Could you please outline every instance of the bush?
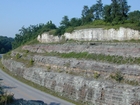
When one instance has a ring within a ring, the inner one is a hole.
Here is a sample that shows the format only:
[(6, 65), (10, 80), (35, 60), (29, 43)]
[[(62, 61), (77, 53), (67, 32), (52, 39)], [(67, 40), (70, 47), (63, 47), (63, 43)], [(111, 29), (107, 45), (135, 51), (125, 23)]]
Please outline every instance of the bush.
[(55, 35), (56, 31), (56, 29), (51, 30), (49, 31), (49, 35)]
[(16, 59), (22, 58), (21, 57), (21, 56), (18, 52), (16, 55)]
[(95, 22), (94, 20), (92, 24), (95, 25), (107, 25), (105, 24), (107, 23), (102, 20), (95, 20)]
[(29, 53), (29, 50), (24, 51), (27, 53)]
[(96, 72), (95, 72), (93, 76), (94, 76), (95, 79), (99, 78), (100, 74)]
[(116, 80), (116, 81), (120, 82), (124, 79), (120, 71), (118, 71), (114, 74), (116, 75), (110, 75), (111, 78)]
[(139, 82), (134, 80), (125, 80), (125, 83), (132, 85), (135, 85), (133, 86), (138, 85), (139, 85)]
[(30, 66), (33, 66), (34, 64), (34, 60), (32, 58), (30, 61)]
[(74, 31), (74, 27), (68, 27), (66, 30), (66, 32), (71, 33)]
[(7, 92), (5, 92), (3, 88), (0, 86), (0, 105), (5, 105), (10, 104), (13, 100), (13, 96), (15, 95), (11, 94), (7, 94)]

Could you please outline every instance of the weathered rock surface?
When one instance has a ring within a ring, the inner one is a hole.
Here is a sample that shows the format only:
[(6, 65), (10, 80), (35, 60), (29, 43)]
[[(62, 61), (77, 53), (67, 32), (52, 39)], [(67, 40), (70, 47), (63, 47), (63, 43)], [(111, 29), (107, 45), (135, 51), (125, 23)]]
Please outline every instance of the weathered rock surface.
[(56, 36), (50, 35), (47, 34), (49, 33), (43, 33), (42, 35), (38, 35), (37, 40), (38, 40), (43, 43), (47, 43), (46, 42), (50, 43), (54, 42), (58, 42), (62, 39)]
[[(140, 65), (138, 64), (118, 64), (103, 62), (82, 59), (80, 60), (72, 58), (66, 59), (58, 57), (43, 56), (37, 55), (32, 56), (34, 57), (26, 57), (32, 59), (36, 62), (41, 65), (47, 65), (56, 70), (60, 69), (63, 71), (67, 71), (65, 72), (71, 71), (77, 74), (81, 74), (85, 73), (90, 77), (92, 77), (95, 71), (101, 74), (104, 78), (108, 77), (111, 73), (115, 73), (116, 71), (120, 71), (127, 79), (131, 80), (135, 80), (139, 82), (140, 82)], [(78, 53), (83, 52), (96, 53), (108, 55), (116, 55), (117, 58), (118, 54), (120, 56), (129, 57), (133, 57), (135, 60), (135, 57), (140, 57), (139, 55), (140, 53), (139, 49), (140, 49), (139, 45), (131, 44), (129, 45), (125, 44), (121, 46), (119, 45), (121, 44), (104, 45), (106, 44), (92, 45), (69, 45), (65, 44), (61, 45), (55, 45), (57, 44), (51, 45), (47, 45), (39, 44), (41, 45), (37, 45), (25, 46), (21, 49), (36, 53), (56, 52), (63, 53), (76, 52)]]
[[(121, 28), (114, 30), (116, 29), (111, 29), (95, 28), (87, 29), (75, 30), (71, 33), (65, 33), (64, 36), (66, 39), (70, 39), (82, 41), (102, 41), (117, 40), (121, 41), (123, 40), (127, 40), (136, 39), (136, 40), (140, 39), (140, 33), (139, 31), (128, 28), (119, 27)], [(54, 42), (58, 42), (58, 39), (60, 38), (53, 37), (55, 38), (50, 37), (50, 35), (46, 33), (45, 33), (41, 35), (39, 35), (37, 39), (41, 42), (43, 43)]]
[(74, 52), (78, 53), (83, 52), (94, 53), (98, 54), (113, 55), (128, 57), (130, 56), (133, 57), (140, 57), (140, 44), (138, 43), (93, 43), (94, 45), (90, 45), (88, 44), (92, 44), (92, 43), (86, 44), (81, 44), (83, 45), (72, 43), (70, 44), (46, 44), (48, 45), (44, 44), (32, 45), (27, 45), (22, 47), (23, 50), (29, 50), (30, 52), (41, 53), (52, 52), (67, 53)]
[(133, 86), (115, 83), (115, 84), (110, 82), (104, 81), (98, 81), (95, 79), (86, 79), (80, 76), (74, 76), (64, 73), (59, 73), (47, 71), (47, 70), (45, 67), (44, 69), (40, 67), (34, 67), (26, 68), (24, 64), (11, 60), (4, 60), (3, 58), (2, 62), (5, 66), (6, 67), (13, 72), (18, 74), (25, 78), (25, 79), (29, 80), (38, 84), (46, 87), (52, 90), (60, 93), (60, 94), (68, 97), (75, 100), (78, 100), (91, 103), (97, 105), (103, 104), (104, 105), (137, 105), (133, 103), (138, 103), (140, 99), (140, 86)]
[[(140, 64), (139, 66), (140, 58), (140, 43), (125, 43), (93, 42), (96, 41), (123, 40), (140, 39), (140, 32), (138, 31), (126, 28), (121, 28), (117, 30), (111, 29), (107, 30), (100, 28), (88, 29), (76, 30), (70, 34), (71, 33), (66, 33), (60, 38), (48, 35), (47, 33), (38, 36), (38, 40), (43, 43), (51, 43), (49, 44), (45, 44), (29, 45), (23, 46), (21, 51), (11, 51), (11, 59), (3, 59), (2, 61), (3, 65), (7, 68), (12, 72), (24, 78), (47, 88), (59, 93), (61, 95), (69, 98), (73, 100), (85, 102), (84, 105), (88, 103), (96, 105), (139, 105), (140, 101), (140, 85), (133, 86), (126, 84), (126, 82), (120, 83), (116, 82), (115, 80), (111, 79), (111, 75), (113, 75), (119, 71), (123, 76), (124, 80), (128, 80), (127, 82), (138, 83), (140, 84)], [(81, 58), (83, 59), (69, 58), (62, 58), (58, 55), (59, 56), (50, 56), (49, 54), (53, 53), (58, 54), (67, 53), (71, 52), (79, 53), (83, 52), (87, 52), (89, 54), (93, 54), (98, 56), (105, 55), (103, 59), (107, 56), (108, 58), (113, 56), (113, 59), (115, 59), (115, 62), (108, 63), (108, 60), (100, 60)], [(71, 43), (68, 41), (64, 44), (52, 44), (52, 42), (58, 42), (65, 37), (65, 40), (70, 39), (78, 40), (78, 41)], [(121, 62), (126, 58), (129, 58), (126, 64)], [(28, 67), (25, 63), (34, 63), (34, 65)], [(94, 77), (95, 73), (101, 76), (98, 79)], [(116, 57), (121, 57), (118, 62)], [(79, 42), (81, 41), (92, 41), (90, 42)], [(137, 60), (136, 64), (135, 64), (134, 60)], [(13, 59), (19, 59), (16, 61)], [(23, 59), (24, 63), (21, 63)]]

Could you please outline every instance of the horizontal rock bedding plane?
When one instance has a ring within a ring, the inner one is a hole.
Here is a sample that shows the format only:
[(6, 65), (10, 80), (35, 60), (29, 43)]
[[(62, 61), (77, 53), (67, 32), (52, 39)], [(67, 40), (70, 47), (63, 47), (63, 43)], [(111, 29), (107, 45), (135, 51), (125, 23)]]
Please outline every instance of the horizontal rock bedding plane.
[[(139, 105), (140, 101), (140, 44), (133, 42), (109, 42), (105, 42), (105, 40), (127, 40), (136, 39), (138, 40), (140, 35), (139, 31), (134, 30), (126, 28), (121, 28), (117, 30), (113, 29), (106, 30), (101, 28), (91, 29), (76, 30), (70, 34), (66, 33), (62, 36), (65, 36), (65, 42), (61, 43), (62, 37), (45, 36), (49, 34), (45, 33), (38, 36), (38, 40), (43, 43), (37, 44), (25, 45), (12, 51), (2, 57), (2, 64), (10, 71), (17, 75), (26, 79), (49, 89), (57, 93), (61, 96), (67, 97), (69, 99), (79, 102), (84, 105), (131, 105)], [(66, 40), (67, 39), (75, 39), (72, 41)], [(97, 40), (101, 40), (101, 42), (97, 42)], [(89, 42), (83, 42), (85, 41), (91, 41)]]

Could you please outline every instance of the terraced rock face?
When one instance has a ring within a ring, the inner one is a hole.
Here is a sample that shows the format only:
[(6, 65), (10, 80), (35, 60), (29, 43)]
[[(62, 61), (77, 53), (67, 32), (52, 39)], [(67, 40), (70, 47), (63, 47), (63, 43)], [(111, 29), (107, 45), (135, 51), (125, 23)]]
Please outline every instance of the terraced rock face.
[(131, 56), (132, 57), (140, 57), (140, 44), (138, 43), (87, 43), (80, 45), (80, 43), (73, 43), (69, 44), (51, 44), (45, 45), (47, 44), (42, 45), (44, 44), (36, 45), (28, 45), (23, 47), (22, 49), (24, 50), (28, 50), (32, 52), (40, 53), (51, 52), (57, 52), (62, 53), (77, 52), (75, 53), (83, 52), (94, 53), (98, 54), (113, 55), (127, 57)]
[(140, 54), (140, 47), (138, 43), (95, 43), (80, 42), (76, 43), (54, 44), (49, 44), (27, 45), (22, 47), (22, 50), (17, 50), (13, 51), (10, 55), (11, 59), (3, 59), (3, 64), (10, 70), (26, 79), (57, 92), (60, 94), (73, 100), (85, 102), (84, 104), (89, 103), (97, 105), (101, 104), (106, 105), (135, 105), (139, 104), (140, 98)]

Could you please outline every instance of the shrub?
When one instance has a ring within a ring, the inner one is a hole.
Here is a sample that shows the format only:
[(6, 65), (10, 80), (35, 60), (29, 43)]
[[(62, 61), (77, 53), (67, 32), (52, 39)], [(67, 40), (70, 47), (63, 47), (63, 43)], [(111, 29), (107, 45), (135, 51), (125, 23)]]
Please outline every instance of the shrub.
[(24, 51), (27, 53), (29, 53), (29, 50)]
[(94, 76), (95, 79), (99, 78), (100, 74), (96, 72), (95, 72), (93, 76)]
[(16, 59), (22, 58), (21, 57), (21, 56), (18, 52), (16, 55)]
[(95, 20), (95, 22), (94, 20), (92, 24), (95, 25), (105, 25), (107, 23), (102, 20)]
[(47, 70), (50, 71), (51, 67), (52, 66), (47, 66)]
[(55, 35), (56, 31), (56, 29), (51, 30), (49, 31), (49, 35)]
[(139, 85), (139, 82), (134, 80), (125, 80), (125, 83), (132, 85)]
[(33, 66), (34, 64), (34, 60), (32, 58), (30, 61), (30, 66)]
[(13, 99), (13, 94), (7, 94), (7, 92), (5, 92), (5, 91), (0, 85), (0, 105), (5, 105), (9, 104), (13, 101), (14, 97)]
[(116, 81), (120, 82), (124, 79), (123, 76), (120, 71), (118, 71), (114, 74), (116, 75), (112, 75), (112, 73), (110, 76), (111, 78), (116, 80)]
[(66, 30), (66, 32), (71, 33), (74, 31), (74, 27), (68, 27)]

